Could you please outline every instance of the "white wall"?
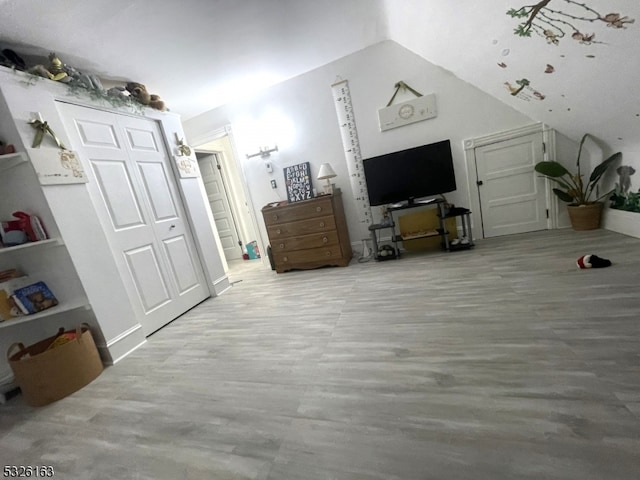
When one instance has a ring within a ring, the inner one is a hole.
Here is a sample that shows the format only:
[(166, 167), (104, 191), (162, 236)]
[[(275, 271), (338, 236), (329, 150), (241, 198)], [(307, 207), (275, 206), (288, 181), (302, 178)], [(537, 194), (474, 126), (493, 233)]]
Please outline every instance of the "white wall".
[[(208, 112), (183, 123), (188, 139), (197, 138), (230, 123), (264, 240), (267, 238), (259, 210), (269, 202), (286, 199), (282, 169), (286, 166), (309, 161), (315, 177), (322, 162), (330, 162), (338, 176), (334, 181), (342, 190), (352, 244), (357, 244), (369, 235), (366, 227), (358, 222), (350, 185), (331, 88), (338, 77), (349, 82), (363, 158), (450, 138), (452, 145), (458, 190), (446, 197), (457, 205), (469, 205), (463, 144), (466, 139), (532, 124), (532, 120), (444, 70), (428, 62), (392, 41), (385, 41), (266, 90), (255, 96)], [(377, 110), (386, 105), (394, 91), (394, 86), (400, 79), (422, 94), (435, 93), (438, 113), (436, 118), (380, 133)], [(245, 155), (257, 152), (259, 146), (278, 144), (279, 151), (270, 157), (275, 172), (268, 175), (261, 157), (246, 159)], [(272, 178), (277, 180), (278, 188), (273, 190), (269, 184)], [(320, 183), (314, 179), (314, 187)]]

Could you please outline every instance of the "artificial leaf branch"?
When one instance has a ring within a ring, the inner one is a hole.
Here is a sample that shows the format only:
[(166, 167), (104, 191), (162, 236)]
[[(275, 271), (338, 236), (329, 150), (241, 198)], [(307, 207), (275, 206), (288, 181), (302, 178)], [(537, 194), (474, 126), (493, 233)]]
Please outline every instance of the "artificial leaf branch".
[(517, 36), (530, 37), (532, 31), (546, 39), (548, 43), (558, 45), (561, 38), (565, 37), (568, 32), (572, 32), (571, 38), (582, 44), (588, 45), (596, 42), (594, 33), (588, 34), (580, 31), (576, 25), (580, 22), (592, 23), (598, 21), (602, 21), (609, 27), (620, 29), (625, 29), (627, 24), (633, 24), (635, 20), (617, 13), (602, 14), (584, 3), (573, 0), (561, 0), (567, 5), (577, 9), (581, 14), (576, 14), (566, 11), (553, 9), (548, 6), (554, 0), (542, 0), (534, 5), (525, 5), (517, 9), (509, 9), (506, 14), (514, 18), (527, 19), (520, 23), (514, 31)]
[(51, 128), (46, 121), (42, 121), (38, 119), (33, 119), (28, 122), (32, 127), (36, 129), (36, 134), (33, 141), (32, 148), (39, 148), (46, 133), (50, 134), (56, 143), (59, 148), (63, 151), (67, 149), (57, 137)]

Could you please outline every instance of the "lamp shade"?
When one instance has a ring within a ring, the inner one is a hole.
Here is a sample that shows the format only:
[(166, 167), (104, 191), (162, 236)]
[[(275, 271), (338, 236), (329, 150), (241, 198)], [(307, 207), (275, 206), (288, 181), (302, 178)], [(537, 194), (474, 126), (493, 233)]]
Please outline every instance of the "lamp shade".
[(320, 169), (317, 178), (319, 180), (328, 179), (333, 178), (337, 176), (333, 169), (329, 163), (323, 163), (320, 167)]

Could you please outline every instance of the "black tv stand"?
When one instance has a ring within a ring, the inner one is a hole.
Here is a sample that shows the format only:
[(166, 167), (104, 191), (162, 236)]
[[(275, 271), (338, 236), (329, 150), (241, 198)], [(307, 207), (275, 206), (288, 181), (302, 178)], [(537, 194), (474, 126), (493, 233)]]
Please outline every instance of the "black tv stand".
[[(390, 215), (390, 222), (383, 224), (375, 224), (368, 227), (371, 235), (374, 259), (379, 260), (386, 260), (400, 258), (400, 250), (397, 243), (404, 241), (437, 236), (440, 236), (442, 240), (442, 248), (446, 251), (453, 251), (471, 248), (474, 246), (471, 228), (470, 217), (470, 210), (463, 208), (456, 208), (446, 209), (446, 203), (443, 199), (437, 198), (422, 200), (410, 202), (393, 204), (388, 207), (388, 211)], [(427, 205), (436, 205), (438, 209), (438, 214), (439, 226), (436, 230), (424, 232), (408, 237), (404, 237), (395, 230), (396, 223), (393, 217), (393, 212), (407, 209), (420, 207)], [(456, 217), (461, 217), (463, 236), (468, 236), (470, 243), (453, 245), (450, 242), (448, 237), (449, 233), (446, 229), (445, 219)], [(384, 229), (392, 229), (393, 254), (384, 256), (379, 256), (378, 234), (377, 232)]]

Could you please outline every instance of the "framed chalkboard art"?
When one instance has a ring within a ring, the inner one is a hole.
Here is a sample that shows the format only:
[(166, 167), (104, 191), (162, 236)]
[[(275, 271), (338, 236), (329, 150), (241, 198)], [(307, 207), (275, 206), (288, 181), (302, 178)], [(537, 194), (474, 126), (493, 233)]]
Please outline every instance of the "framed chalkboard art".
[(313, 192), (311, 178), (310, 163), (308, 162), (286, 167), (284, 169), (285, 182), (288, 202), (290, 203), (313, 198)]

